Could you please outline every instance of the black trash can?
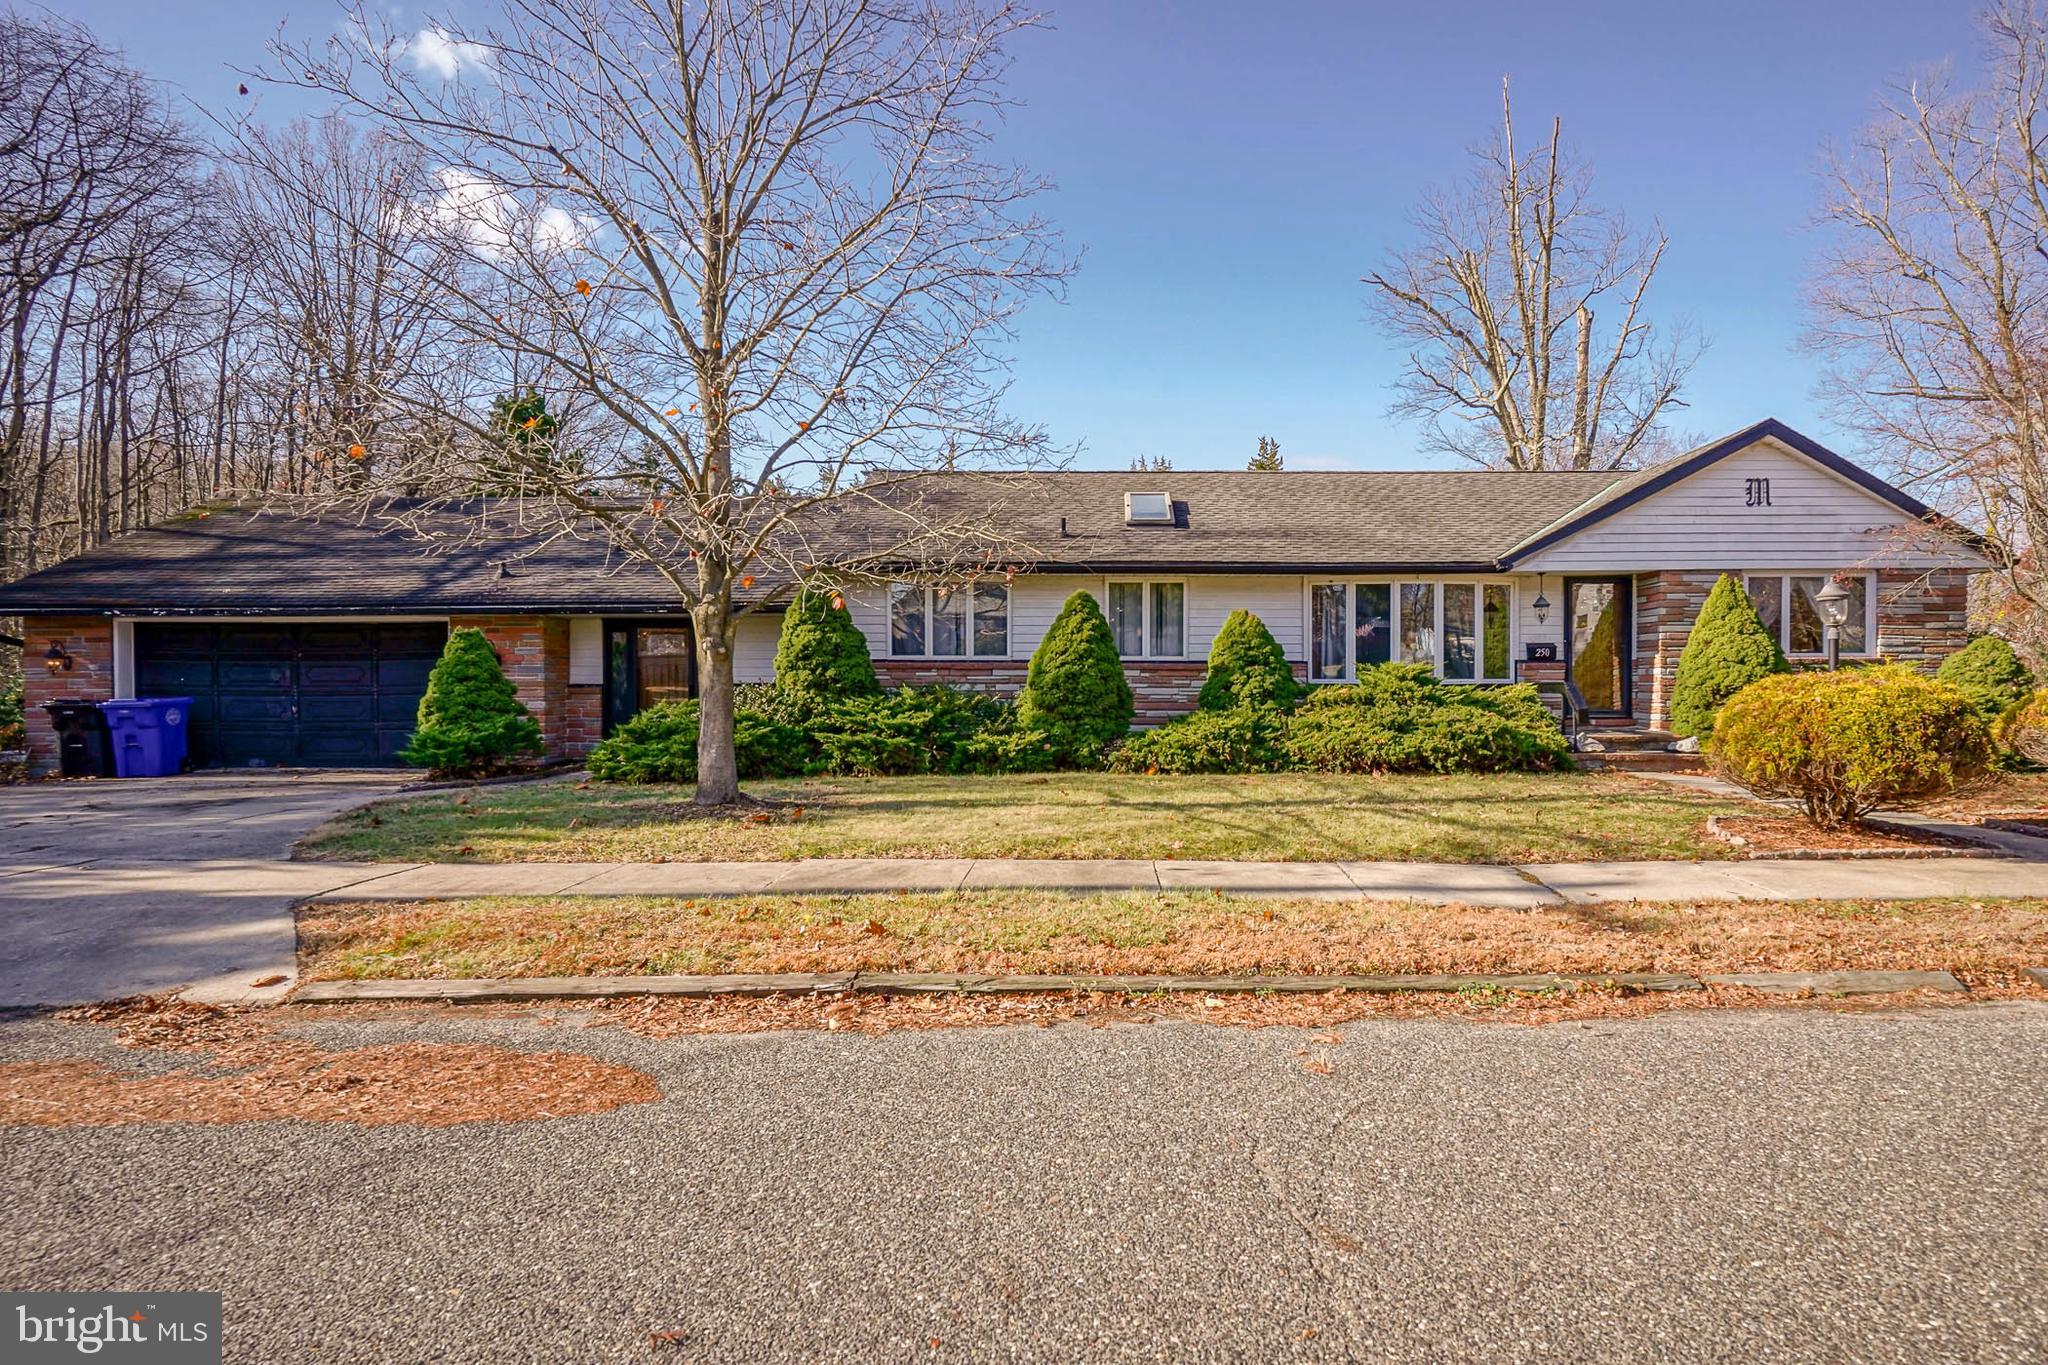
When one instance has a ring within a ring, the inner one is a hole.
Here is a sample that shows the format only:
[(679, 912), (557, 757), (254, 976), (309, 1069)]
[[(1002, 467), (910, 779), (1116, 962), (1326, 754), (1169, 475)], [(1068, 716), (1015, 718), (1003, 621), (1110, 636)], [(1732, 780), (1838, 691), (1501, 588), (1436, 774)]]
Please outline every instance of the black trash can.
[(43, 704), (57, 734), (61, 774), (66, 777), (111, 777), (115, 775), (114, 756), (106, 718), (98, 703), (83, 700), (63, 699)]

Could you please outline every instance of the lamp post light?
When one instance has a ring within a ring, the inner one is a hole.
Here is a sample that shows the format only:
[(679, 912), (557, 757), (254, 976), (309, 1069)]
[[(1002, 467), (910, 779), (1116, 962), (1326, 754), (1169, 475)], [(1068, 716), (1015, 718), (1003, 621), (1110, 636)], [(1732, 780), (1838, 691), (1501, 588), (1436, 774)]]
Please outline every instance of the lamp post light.
[(1839, 668), (1840, 646), (1840, 628), (1847, 622), (1852, 596), (1837, 580), (1830, 578), (1815, 597), (1814, 604), (1823, 624), (1828, 665), (1831, 671)]

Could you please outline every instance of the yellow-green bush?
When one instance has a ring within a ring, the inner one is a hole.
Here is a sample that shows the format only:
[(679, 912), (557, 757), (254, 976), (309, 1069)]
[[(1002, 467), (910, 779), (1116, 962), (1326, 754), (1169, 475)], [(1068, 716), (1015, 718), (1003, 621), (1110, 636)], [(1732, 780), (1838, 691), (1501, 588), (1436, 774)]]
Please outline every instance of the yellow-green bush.
[(1993, 738), (2000, 749), (2040, 765), (2048, 765), (2048, 688), (2033, 692), (2007, 709), (1994, 726)]
[(1758, 793), (1796, 799), (1815, 826), (1834, 829), (1880, 807), (1908, 805), (1936, 797), (1983, 773), (1992, 757), (1989, 730), (1968, 693), (1897, 664), (1852, 670), (1773, 675), (1749, 684), (1721, 706), (1708, 749), (1718, 768)]

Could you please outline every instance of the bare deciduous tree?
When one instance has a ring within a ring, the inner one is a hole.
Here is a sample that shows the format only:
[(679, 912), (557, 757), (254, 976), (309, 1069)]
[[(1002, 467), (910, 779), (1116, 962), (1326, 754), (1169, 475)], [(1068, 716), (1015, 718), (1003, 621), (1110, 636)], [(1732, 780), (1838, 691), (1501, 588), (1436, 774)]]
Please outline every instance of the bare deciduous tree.
[(1932, 505), (1983, 531), (2013, 593), (2037, 615), (2048, 605), (2048, 570), (2039, 557), (2048, 540), (2048, 157), (2041, 120), (2048, 77), (2048, 23), (2029, 0), (1992, 6), (1983, 17), (1991, 67), (1982, 89), (1954, 90), (1944, 74), (1892, 87), (1876, 119), (1852, 146), (1831, 151), (1825, 174), (1825, 219), (1834, 232), (1810, 291), (1814, 317), (1807, 340), (1830, 361), (1829, 388), (1838, 414), (1863, 433), (1904, 483)]
[[(354, 9), (345, 34), (316, 49), (280, 49), (278, 79), (325, 90), (418, 154), (413, 194), (466, 249), (461, 263), (423, 272), (412, 253), (396, 258), (413, 306), (498, 365), (464, 365), (432, 394), (407, 384), (386, 395), (486, 441), (492, 399), (531, 388), (553, 412), (580, 401), (575, 460), (525, 460), (526, 516), (553, 515), (550, 534), (593, 536), (663, 575), (693, 619), (702, 710), (698, 802), (738, 800), (732, 737), (734, 628), (757, 574), (793, 583), (878, 565), (888, 551), (871, 539), (855, 552), (820, 530), (850, 511), (898, 516), (904, 544), (984, 541), (1000, 528), (950, 514), (917, 515), (916, 481), (936, 471), (1029, 460), (1045, 451), (1044, 435), (1003, 417), (1000, 345), (1024, 300), (1057, 290), (1068, 268), (1052, 232), (1028, 207), (1039, 182), (987, 157), (988, 122), (999, 112), (1006, 43), (1035, 20), (1010, 6), (958, 0), (508, 0), (500, 22), (473, 30), (442, 20), (415, 34), (391, 31), (373, 6)], [(372, 488), (432, 484), (434, 467), (380, 449)]]
[[(116, 441), (135, 434), (135, 371), (161, 372), (139, 343), (149, 315), (162, 306), (168, 256), (182, 252), (192, 214), (189, 176), (197, 150), (145, 81), (84, 30), (70, 23), (0, 14), (0, 337), (0, 580), (10, 576), (25, 558), (22, 495), (46, 475), (51, 427), (31, 427), (37, 412), (50, 413), (62, 397), (93, 404), (89, 419), (102, 461), (110, 457)], [(60, 380), (59, 364), (66, 342), (82, 345), (79, 388)], [(78, 430), (83, 448), (88, 418), (81, 414)], [(113, 486), (101, 464), (101, 489)], [(97, 520), (108, 524), (102, 499)]]
[(1681, 387), (1702, 347), (1683, 322), (1659, 336), (1645, 315), (1644, 302), (1669, 240), (1658, 227), (1642, 234), (1591, 202), (1591, 169), (1565, 152), (1557, 120), (1546, 145), (1526, 155), (1517, 148), (1505, 82), (1500, 135), (1473, 151), (1475, 169), (1463, 186), (1428, 197), (1414, 218), (1419, 240), (1366, 279), (1375, 313), (1411, 349), (1394, 414), (1426, 420), (1432, 447), (1492, 469), (1616, 469), (1661, 452), (1662, 419), (1682, 404)]

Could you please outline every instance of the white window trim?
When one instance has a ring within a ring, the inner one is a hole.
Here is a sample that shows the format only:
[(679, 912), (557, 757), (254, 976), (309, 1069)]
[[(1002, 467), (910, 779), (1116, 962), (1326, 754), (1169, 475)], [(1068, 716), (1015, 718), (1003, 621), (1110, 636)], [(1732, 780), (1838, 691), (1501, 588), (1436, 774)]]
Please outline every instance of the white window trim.
[[(999, 662), (1011, 659), (1014, 639), (1014, 595), (1012, 583), (971, 581), (948, 585), (920, 585), (912, 583), (890, 583), (883, 597), (883, 631), (886, 651), (884, 658), (922, 660), (970, 662)], [(973, 652), (974, 632), (973, 592), (979, 587), (997, 587), (1004, 592), (1004, 638), (1002, 651), (997, 654), (978, 654)], [(966, 652), (941, 654), (931, 652), (930, 646), (934, 637), (935, 594), (940, 591), (966, 592), (967, 596), (965, 639)], [(925, 651), (920, 653), (897, 652), (894, 628), (894, 599), (898, 588), (912, 588), (921, 591), (923, 600)]]
[[(1131, 661), (1174, 661), (1187, 659), (1191, 634), (1188, 584), (1185, 578), (1147, 578), (1118, 576), (1104, 579), (1101, 601), (1106, 619), (1110, 604), (1110, 588), (1115, 585), (1135, 584), (1141, 586), (1141, 639), (1146, 647), (1143, 652), (1132, 654), (1119, 654), (1120, 659)], [(1164, 654), (1152, 652), (1149, 647), (1152, 640), (1152, 590), (1155, 585), (1179, 586), (1182, 594), (1182, 647), (1179, 653)]]
[(1827, 658), (1825, 646), (1816, 650), (1795, 652), (1790, 647), (1790, 583), (1796, 577), (1831, 579), (1862, 578), (1865, 584), (1864, 623), (1865, 648), (1861, 650), (1841, 649), (1842, 658), (1869, 659), (1879, 657), (1881, 653), (1878, 631), (1878, 576), (1875, 570), (1830, 570), (1809, 568), (1795, 569), (1752, 568), (1742, 570), (1742, 585), (1746, 596), (1750, 578), (1773, 577), (1780, 579), (1778, 642), (1788, 660), (1815, 661)]
[[(1343, 588), (1343, 607), (1348, 639), (1355, 628), (1355, 588), (1357, 584), (1387, 585), (1390, 592), (1390, 661), (1400, 662), (1401, 586), (1421, 584), (1434, 586), (1432, 623), (1433, 656), (1429, 664), (1436, 677), (1447, 684), (1495, 686), (1513, 682), (1515, 661), (1521, 646), (1518, 586), (1513, 578), (1501, 576), (1463, 576), (1439, 577), (1354, 575), (1347, 577), (1320, 575), (1304, 578), (1301, 601), (1303, 652), (1311, 684), (1338, 685), (1356, 682), (1355, 648), (1346, 650), (1341, 675), (1324, 677), (1315, 674), (1313, 615), (1313, 593), (1318, 586), (1337, 586)], [(1445, 633), (1443, 627), (1446, 586), (1473, 585), (1478, 669), (1484, 669), (1484, 587), (1497, 585), (1506, 588), (1508, 596), (1508, 676), (1451, 679), (1444, 676)]]

